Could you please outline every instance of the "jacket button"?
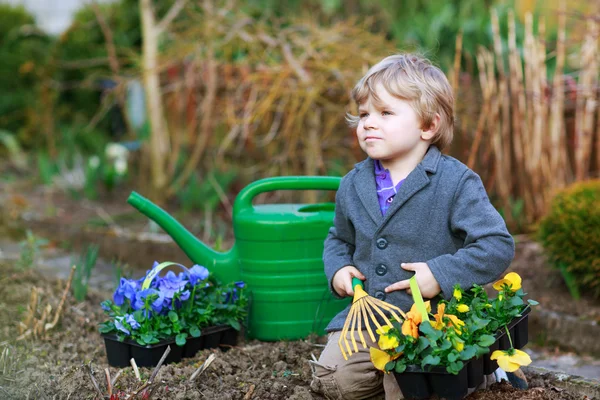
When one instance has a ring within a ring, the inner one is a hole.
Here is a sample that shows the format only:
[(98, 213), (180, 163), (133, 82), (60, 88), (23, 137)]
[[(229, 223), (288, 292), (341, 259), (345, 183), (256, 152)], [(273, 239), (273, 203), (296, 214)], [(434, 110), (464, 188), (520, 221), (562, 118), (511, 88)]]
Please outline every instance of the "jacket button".
[(387, 273), (387, 269), (386, 265), (382, 264), (381, 264), (377, 266), (375, 271), (377, 275), (382, 276), (386, 274)]
[(388, 244), (387, 240), (383, 238), (379, 238), (378, 240), (377, 238), (376, 244), (378, 248), (383, 250), (384, 249), (386, 248)]
[(375, 294), (375, 298), (376, 298), (382, 301), (385, 300), (386, 296), (385, 292), (381, 291), (377, 291)]

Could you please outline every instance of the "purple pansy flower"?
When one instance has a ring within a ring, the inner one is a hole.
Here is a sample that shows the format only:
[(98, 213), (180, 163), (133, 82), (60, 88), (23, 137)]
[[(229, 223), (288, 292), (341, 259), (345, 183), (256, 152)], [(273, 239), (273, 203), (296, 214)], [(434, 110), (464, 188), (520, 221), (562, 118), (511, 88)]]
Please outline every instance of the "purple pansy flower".
[(138, 290), (139, 286), (137, 281), (125, 279), (121, 277), (119, 287), (115, 291), (113, 297), (114, 303), (118, 306), (123, 305), (125, 298), (131, 301), (134, 299), (136, 291)]

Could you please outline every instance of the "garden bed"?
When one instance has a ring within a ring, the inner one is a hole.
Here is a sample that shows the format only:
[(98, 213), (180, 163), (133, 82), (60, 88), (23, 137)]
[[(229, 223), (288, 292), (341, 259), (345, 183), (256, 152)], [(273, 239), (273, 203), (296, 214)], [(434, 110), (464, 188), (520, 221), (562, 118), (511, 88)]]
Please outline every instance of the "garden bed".
[[(18, 321), (24, 319), (32, 286), (38, 286), (41, 304), (50, 304), (56, 310), (64, 288), (64, 282), (41, 277), (33, 271), (17, 272), (11, 266), (0, 264), (0, 321), (10, 321), (0, 328), (1, 351), (8, 347), (11, 366), (5, 375), (0, 368), (0, 390), (2, 398), (11, 399), (33, 398), (40, 399), (65, 398), (94, 398), (97, 394), (88, 370), (90, 365), (101, 389), (105, 388), (104, 369), (108, 367), (103, 340), (97, 331), (97, 325), (104, 317), (99, 305), (108, 294), (91, 291), (85, 302), (77, 303), (69, 296), (66, 301), (61, 323), (47, 333), (47, 337), (16, 342)], [(313, 356), (319, 357), (324, 337), (307, 340), (274, 342), (242, 341), (227, 352), (216, 349), (202, 350), (193, 358), (185, 359), (180, 363), (163, 365), (157, 376), (158, 386), (153, 398), (170, 399), (323, 399), (309, 389), (310, 369), (307, 361)], [(492, 385), (491, 390), (473, 394), (468, 399), (578, 399), (583, 398), (574, 383), (566, 388), (560, 386), (552, 379), (534, 372), (528, 372), (533, 387), (526, 391), (517, 391), (505, 383)], [(142, 385), (135, 376), (131, 367), (126, 367), (116, 382), (115, 390), (129, 391)], [(204, 371), (191, 382), (191, 377), (212, 353), (216, 357)], [(153, 369), (140, 368), (142, 380), (149, 377)], [(110, 373), (113, 379), (119, 369), (110, 367)]]

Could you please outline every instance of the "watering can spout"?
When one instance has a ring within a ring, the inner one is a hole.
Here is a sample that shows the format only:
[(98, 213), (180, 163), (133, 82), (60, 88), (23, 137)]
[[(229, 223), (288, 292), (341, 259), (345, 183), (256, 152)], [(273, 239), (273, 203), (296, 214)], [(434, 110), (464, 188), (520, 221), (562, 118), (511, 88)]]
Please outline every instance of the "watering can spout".
[(235, 246), (227, 252), (219, 252), (212, 249), (199, 240), (182, 225), (164, 210), (136, 192), (132, 192), (127, 201), (131, 205), (156, 223), (165, 230), (168, 235), (172, 237), (175, 242), (194, 263), (204, 266), (218, 279), (223, 282), (239, 281), (241, 277), (239, 265), (237, 259)]

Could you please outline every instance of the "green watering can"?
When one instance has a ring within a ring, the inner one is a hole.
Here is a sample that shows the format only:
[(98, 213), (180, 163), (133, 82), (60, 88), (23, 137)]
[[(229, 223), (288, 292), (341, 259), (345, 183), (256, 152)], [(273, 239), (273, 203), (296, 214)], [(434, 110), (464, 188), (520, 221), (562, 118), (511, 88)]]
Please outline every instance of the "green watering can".
[(253, 205), (252, 201), (258, 194), (279, 190), (337, 190), (340, 182), (339, 177), (301, 176), (264, 178), (247, 186), (237, 195), (233, 210), (234, 246), (227, 252), (218, 252), (208, 247), (194, 236), (164, 210), (135, 192), (130, 193), (128, 203), (153, 220), (166, 231), (193, 262), (206, 267), (222, 282), (244, 281), (251, 293), (251, 298), (247, 330), (248, 337), (268, 341), (303, 338), (312, 333), (323, 334), (326, 326), (335, 315), (349, 304), (348, 299), (336, 300), (329, 292), (322, 259), (324, 241), (334, 218), (334, 203)]

